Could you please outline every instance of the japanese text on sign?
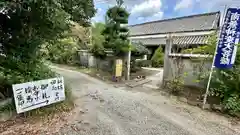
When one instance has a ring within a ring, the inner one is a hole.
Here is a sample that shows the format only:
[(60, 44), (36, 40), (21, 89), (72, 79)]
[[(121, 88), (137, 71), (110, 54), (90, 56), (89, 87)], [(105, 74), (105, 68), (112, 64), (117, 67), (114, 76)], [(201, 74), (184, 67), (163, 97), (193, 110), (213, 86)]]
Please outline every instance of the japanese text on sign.
[(116, 62), (116, 67), (115, 76), (118, 77), (122, 76), (122, 60), (121, 59), (117, 59)]
[(235, 61), (236, 51), (237, 53), (237, 48), (236, 44), (240, 43), (239, 42), (240, 32), (240, 9), (233, 8), (229, 8), (227, 11), (224, 22), (222, 30), (220, 34), (220, 37), (219, 42), (217, 47), (217, 51), (214, 65), (218, 68), (231, 68), (233, 65)]
[(17, 113), (21, 113), (24, 112), (54, 103), (65, 100), (64, 85), (64, 81), (63, 77), (59, 77), (61, 78), (55, 78), (44, 80), (19, 84), (16, 84), (12, 86), (13, 90), (15, 103), (16, 107)]

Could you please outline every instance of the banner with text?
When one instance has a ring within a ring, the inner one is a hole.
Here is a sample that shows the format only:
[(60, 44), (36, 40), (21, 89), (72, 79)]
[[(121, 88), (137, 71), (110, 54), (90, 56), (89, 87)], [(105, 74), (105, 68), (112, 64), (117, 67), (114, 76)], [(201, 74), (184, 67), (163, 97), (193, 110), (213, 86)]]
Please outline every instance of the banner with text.
[(234, 8), (228, 8), (224, 19), (224, 22), (221, 33), (220, 32), (219, 42), (218, 42), (216, 55), (214, 65), (217, 68), (231, 68), (233, 65), (234, 64), (237, 51), (237, 44), (239, 43), (240, 31), (240, 9)]
[(48, 105), (61, 101), (65, 100), (65, 95), (64, 90), (65, 92), (64, 85), (64, 81), (63, 77), (58, 77), (60, 78), (52, 78), (50, 79), (37, 81), (24, 83), (20, 84), (16, 84), (12, 86), (13, 90), (14, 97), (17, 113), (21, 113), (44, 106)]

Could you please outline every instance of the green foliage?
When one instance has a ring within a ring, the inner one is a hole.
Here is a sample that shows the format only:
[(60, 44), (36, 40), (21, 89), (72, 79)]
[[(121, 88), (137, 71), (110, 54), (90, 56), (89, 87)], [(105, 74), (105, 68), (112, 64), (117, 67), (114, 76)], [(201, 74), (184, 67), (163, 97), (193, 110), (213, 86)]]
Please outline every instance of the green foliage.
[(93, 23), (92, 30), (92, 42), (93, 46), (91, 47), (91, 51), (94, 55), (95, 56), (99, 58), (104, 58), (106, 57), (106, 53), (104, 51), (105, 49), (103, 45), (104, 40), (105, 40), (103, 35), (102, 34), (102, 33), (105, 28), (105, 24), (101, 23), (95, 23), (94, 25)]
[(39, 52), (40, 46), (44, 43), (52, 41), (61, 38), (65, 31), (69, 30), (72, 25), (72, 21), (76, 22), (82, 25), (89, 25), (90, 18), (94, 16), (95, 11), (92, 0), (67, 0), (63, 1), (35, 0), (29, 0), (24, 2), (14, 1), (0, 1), (0, 7), (1, 11), (0, 16), (1, 20), (0, 25), (0, 42), (2, 45), (3, 54), (6, 56), (0, 59), (1, 71), (1, 89), (8, 89), (9, 84), (30, 80), (36, 80), (46, 78), (41, 75), (52, 76), (38, 68), (42, 66), (44, 70), (44, 65), (38, 62), (41, 58), (39, 56)]
[(215, 49), (214, 48), (216, 47), (208, 45), (203, 45), (205, 46), (200, 46), (196, 48), (190, 49), (186, 49), (182, 51), (182, 53), (187, 54), (212, 54), (213, 56), (214, 51), (211, 51)]
[(201, 46), (196, 47), (198, 48), (187, 49), (183, 50), (182, 53), (189, 54), (205, 54), (214, 55), (215, 48), (217, 41), (217, 37), (216, 35), (218, 34), (214, 33), (208, 38), (208, 42), (207, 45)]
[(131, 44), (132, 50), (132, 55), (136, 56), (140, 56), (149, 54), (150, 53), (148, 49), (140, 42), (138, 43), (133, 43)]
[(166, 83), (167, 88), (171, 91), (169, 92), (176, 95), (181, 94), (179, 93), (183, 90), (184, 86), (183, 88), (185, 81), (184, 83), (184, 78), (181, 76), (177, 76), (179, 77), (175, 77), (175, 78), (171, 80)]
[(102, 33), (105, 28), (105, 24), (101, 23), (94, 23), (92, 26), (92, 37), (93, 45), (99, 45), (97, 44), (102, 45), (103, 45), (104, 39), (104, 35), (103, 37)]
[[(221, 100), (221, 104), (223, 104), (224, 105), (226, 110), (230, 112), (231, 114), (235, 114), (240, 112), (240, 61), (240, 48), (238, 48), (237, 54), (234, 67), (230, 69), (216, 69), (214, 70), (210, 86), (210, 95), (219, 97)], [(197, 48), (184, 50), (183, 53), (206, 54), (214, 55), (215, 47), (217, 43), (217, 37), (215, 32), (208, 40), (208, 44)], [(205, 72), (200, 74), (200, 79), (204, 79), (205, 83), (206, 84), (207, 84), (209, 73)], [(204, 58), (203, 62), (207, 60), (205, 59)]]
[[(230, 69), (216, 69), (214, 70), (210, 86), (210, 93), (213, 97), (214, 96), (220, 97), (221, 101), (221, 102), (225, 107), (225, 109), (229, 111), (231, 114), (235, 114), (240, 112), (240, 68), (239, 69), (240, 63), (240, 48), (238, 48), (237, 54), (234, 67)], [(217, 42), (216, 39), (217, 38), (211, 38), (209, 43), (210, 43), (211, 46), (215, 46)], [(210, 48), (212, 49), (207, 49), (209, 50), (208, 54), (214, 54), (214, 48)], [(205, 72), (203, 76), (203, 78), (204, 76), (207, 84), (208, 74), (207, 76)]]
[(53, 42), (43, 44), (42, 49), (42, 55), (46, 57), (46, 59), (47, 59), (55, 63), (62, 64), (71, 64), (69, 65), (77, 64), (78, 59), (77, 58), (77, 50), (79, 50), (79, 47), (77, 43), (73, 38), (69, 37), (67, 38), (65, 38), (57, 40)]
[(72, 26), (71, 21), (77, 22), (82, 25), (86, 25), (89, 24), (90, 18), (94, 16), (95, 10), (93, 7), (93, 0), (77, 0), (71, 1), (67, 0), (63, 1), (55, 1), (43, 0), (39, 1), (35, 0), (28, 0), (30, 1), (19, 2), (11, 1), (13, 2), (5, 1), (0, 3), (0, 9), (4, 11), (0, 13), (1, 22), (0, 25), (0, 32), (1, 36), (0, 41), (3, 45), (3, 50), (7, 57), (14, 57), (22, 60), (31, 59), (35, 57), (39, 46), (44, 42), (58, 38), (61, 36), (64, 31), (69, 30), (70, 26)]
[(106, 27), (103, 32), (103, 34), (105, 38), (104, 44), (104, 48), (108, 49), (112, 49), (115, 53), (115, 55), (124, 55), (125, 52), (128, 51), (129, 47), (128, 32), (128, 28), (125, 26), (122, 25), (127, 25), (128, 21), (129, 14), (126, 10), (126, 9), (122, 7), (123, 1), (119, 0), (121, 1), (117, 1), (118, 5), (113, 7), (109, 9), (108, 10), (106, 14)]
[(161, 47), (159, 47), (155, 52), (152, 58), (151, 57), (152, 62), (152, 66), (155, 67), (159, 67), (163, 66), (164, 62), (164, 54)]
[(106, 58), (105, 47), (104, 49), (103, 45), (99, 44), (94, 44), (92, 48), (91, 47), (91, 51), (95, 57), (103, 59)]
[(152, 66), (152, 61), (150, 60), (138, 60), (137, 62), (136, 60), (136, 65), (139, 67), (148, 67)]
[[(12, 60), (10, 61), (6, 60), (3, 62), (8, 68), (7, 69), (1, 66), (0, 67), (0, 93), (2, 93), (5, 99), (6, 98), (12, 98), (12, 84), (24, 83), (25, 82), (33, 81), (51, 78), (56, 77), (56, 74), (50, 70), (49, 68), (40, 61), (29, 61), (29, 63), (23, 63), (19, 61)], [(25, 116), (36, 116), (47, 115), (51, 113), (55, 113), (65, 111), (67, 111), (73, 107), (73, 102), (71, 93), (70, 89), (66, 87), (65, 90), (65, 94), (66, 98), (64, 102), (59, 103), (50, 105), (46, 107), (36, 109), (25, 113)], [(3, 107), (0, 107), (0, 113), (12, 112), (15, 108), (14, 104), (15, 103), (11, 102), (9, 104)]]
[(71, 37), (75, 39), (75, 43), (76, 41), (77, 43), (79, 47), (79, 48), (84, 49), (89, 49), (90, 40), (89, 36), (90, 38), (90, 29), (89, 27), (85, 27), (81, 26), (77, 23), (73, 22), (73, 26), (71, 27), (71, 31), (66, 31), (65, 37)]
[[(63, 62), (68, 62), (72, 60), (72, 55), (76, 50), (75, 44), (72, 39), (62, 38), (65, 37), (65, 33), (71, 29), (75, 22), (82, 26), (89, 26), (91, 18), (95, 13), (93, 2), (93, 0), (66, 0), (62, 1), (56, 0), (27, 0), (23, 1), (0, 1), (0, 41), (2, 45), (2, 52), (4, 56), (0, 55), (0, 92), (1, 97), (12, 97), (12, 84), (15, 84), (32, 81), (45, 79), (55, 77), (55, 75), (41, 60), (43, 56), (50, 54), (52, 59), (57, 60), (62, 59)], [(41, 44), (45, 44), (45, 48), (41, 48)]]
[[(230, 113), (235, 114), (240, 112), (240, 67), (239, 69), (240, 63), (240, 48), (238, 48), (237, 54), (234, 67), (230, 69), (216, 69), (214, 70), (210, 86), (210, 95), (219, 97), (221, 99), (221, 103), (226, 107), (224, 108), (230, 112)], [(207, 54), (214, 55), (215, 47), (217, 43), (217, 37), (215, 32), (208, 40), (208, 44), (197, 48), (184, 50), (183, 53), (184, 53)], [(205, 72), (200, 74), (200, 78), (205, 80), (205, 84), (207, 84), (209, 73)], [(206, 59), (202, 60), (205, 61)]]
[(211, 83), (210, 92), (211, 95), (217, 96), (221, 98), (222, 104), (224, 104), (226, 109), (230, 111), (230, 113), (235, 113), (240, 112), (240, 70), (239, 65), (240, 67), (240, 48), (238, 48), (238, 50), (235, 64), (233, 68), (229, 69), (216, 69), (213, 75)]
[(11, 98), (11, 101), (7, 101), (7, 103), (2, 106), (0, 106), (0, 114), (3, 113), (7, 113), (12, 112), (15, 108), (15, 107), (13, 103)]
[(151, 67), (152, 65), (152, 61), (150, 60), (137, 60), (133, 58), (131, 61), (131, 67), (130, 65), (131, 69), (131, 72), (135, 73), (136, 72), (141, 70), (141, 67)]
[(1, 93), (6, 97), (11, 97), (12, 95), (12, 84), (15, 84), (27, 82), (37, 80), (45, 79), (50, 78), (55, 76), (55, 74), (44, 65), (41, 61), (35, 60), (30, 61), (27, 63), (22, 62), (18, 60), (14, 59), (8, 60), (10, 59), (6, 59), (1, 61), (4, 65), (4, 68), (1, 64), (0, 69), (0, 93)]

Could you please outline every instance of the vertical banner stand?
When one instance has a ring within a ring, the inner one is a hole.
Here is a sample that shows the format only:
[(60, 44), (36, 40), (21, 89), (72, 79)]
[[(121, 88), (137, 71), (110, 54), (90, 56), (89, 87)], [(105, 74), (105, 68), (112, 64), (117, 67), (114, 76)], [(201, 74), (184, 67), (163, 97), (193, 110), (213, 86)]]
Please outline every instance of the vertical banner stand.
[(205, 105), (207, 100), (207, 98), (209, 91), (211, 80), (214, 68), (215, 59), (216, 59), (217, 50), (219, 42), (219, 39), (222, 31), (222, 27), (224, 24), (224, 19), (226, 14), (227, 6), (226, 4), (225, 6), (223, 16), (222, 15), (221, 22), (220, 30), (219, 32), (216, 46), (215, 50), (212, 64), (208, 80), (206, 91), (204, 97), (202, 108), (205, 109)]

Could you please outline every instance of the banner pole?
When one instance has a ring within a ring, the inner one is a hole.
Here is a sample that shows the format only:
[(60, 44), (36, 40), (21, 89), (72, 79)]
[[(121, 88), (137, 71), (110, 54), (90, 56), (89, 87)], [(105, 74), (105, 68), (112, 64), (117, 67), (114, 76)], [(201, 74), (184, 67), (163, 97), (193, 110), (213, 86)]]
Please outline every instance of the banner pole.
[(220, 30), (218, 36), (217, 43), (215, 49), (213, 60), (209, 76), (206, 90), (204, 97), (202, 108), (204, 109), (205, 107), (205, 103), (206, 105), (207, 98), (209, 91), (211, 80), (214, 68), (215, 59), (216, 59), (217, 50), (219, 42), (219, 39), (222, 31), (222, 27), (224, 22), (225, 14), (226, 16), (227, 5), (225, 5), (223, 16), (222, 15)]

